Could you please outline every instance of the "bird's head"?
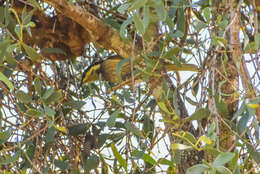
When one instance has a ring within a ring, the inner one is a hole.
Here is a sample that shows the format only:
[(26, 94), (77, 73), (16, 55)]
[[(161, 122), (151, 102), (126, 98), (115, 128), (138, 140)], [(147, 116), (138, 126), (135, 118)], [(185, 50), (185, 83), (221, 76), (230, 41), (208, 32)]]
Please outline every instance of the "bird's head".
[(84, 72), (82, 76), (82, 79), (80, 85), (81, 86), (86, 83), (96, 81), (99, 79), (100, 67), (100, 65), (101, 67), (100, 62), (96, 62), (98, 63), (95, 63), (88, 67)]

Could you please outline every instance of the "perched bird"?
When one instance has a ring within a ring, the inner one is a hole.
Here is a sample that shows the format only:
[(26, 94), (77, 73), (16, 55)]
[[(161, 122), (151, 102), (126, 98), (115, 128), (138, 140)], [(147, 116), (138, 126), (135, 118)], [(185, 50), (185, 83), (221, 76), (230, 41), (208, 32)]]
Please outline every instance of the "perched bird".
[[(121, 71), (120, 72), (121, 78), (117, 76), (117, 64), (124, 59), (125, 58), (123, 58), (119, 56), (112, 56), (108, 58), (108, 59), (97, 62), (94, 63), (87, 68), (84, 72), (82, 76), (81, 85), (82, 87), (82, 84), (99, 80), (99, 76), (101, 73), (102, 80), (107, 81), (113, 83), (118, 83), (122, 80), (120, 79), (125, 79), (125, 77), (130, 77), (131, 68), (130, 67), (130, 63), (128, 62), (122, 65)], [(164, 65), (167, 71), (193, 71), (197, 72), (199, 71), (197, 67), (197, 66), (190, 64), (184, 64), (178, 65), (169, 63), (165, 63)]]

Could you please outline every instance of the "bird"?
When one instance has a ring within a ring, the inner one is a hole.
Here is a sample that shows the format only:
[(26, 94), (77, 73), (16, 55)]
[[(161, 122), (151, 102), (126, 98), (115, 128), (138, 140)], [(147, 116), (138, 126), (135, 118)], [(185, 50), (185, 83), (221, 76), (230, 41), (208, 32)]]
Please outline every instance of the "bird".
[[(119, 56), (112, 56), (108, 58), (107, 59), (96, 62), (92, 64), (83, 72), (81, 81), (80, 86), (81, 86), (86, 83), (97, 81), (99, 80), (100, 74), (103, 81), (107, 81), (111, 83), (120, 83), (121, 81), (126, 79), (126, 77), (130, 77), (131, 71), (131, 69), (130, 62), (128, 61), (122, 65), (120, 73), (120, 76), (117, 75), (117, 64), (121, 61), (125, 59)], [(170, 71), (193, 71), (197, 72), (199, 71), (198, 67), (192, 64), (180, 64), (180, 65), (169, 63), (164, 63), (167, 72)]]

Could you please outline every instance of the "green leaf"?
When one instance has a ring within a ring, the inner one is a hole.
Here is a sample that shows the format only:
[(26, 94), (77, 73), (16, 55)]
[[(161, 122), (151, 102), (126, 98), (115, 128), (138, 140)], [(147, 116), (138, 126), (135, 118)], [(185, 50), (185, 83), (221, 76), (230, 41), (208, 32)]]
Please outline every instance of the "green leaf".
[(136, 10), (144, 6), (147, 2), (147, 0), (135, 0), (131, 5), (129, 9), (129, 10), (133, 11), (131, 10)]
[(37, 77), (34, 81), (34, 86), (37, 93), (41, 98), (43, 93), (42, 86), (43, 85), (40, 79), (38, 78)]
[(31, 97), (27, 94), (21, 91), (19, 91), (16, 93), (16, 97), (23, 103), (27, 104), (32, 102), (32, 101)]
[(195, 26), (194, 25), (195, 28), (198, 32), (204, 28), (208, 27), (206, 26), (208, 25), (200, 21), (196, 21), (194, 22)]
[(159, 102), (157, 103), (160, 108), (166, 113), (171, 115), (175, 115), (175, 112), (170, 112), (166, 106), (163, 102)]
[(202, 164), (198, 164), (196, 165), (195, 165), (189, 168), (188, 169), (186, 173), (187, 174), (204, 174), (202, 173), (210, 168), (206, 165)]
[(116, 126), (115, 125), (115, 121), (119, 114), (119, 110), (117, 110), (113, 112), (108, 119), (106, 125), (111, 128), (112, 127)]
[(2, 5), (0, 8), (0, 24), (3, 24), (4, 20), (4, 7)]
[(8, 88), (12, 90), (14, 89), (14, 86), (13, 85), (5, 75), (1, 72), (0, 73), (0, 80), (7, 85)]
[(117, 63), (116, 70), (116, 74), (118, 78), (121, 78), (121, 70), (126, 63), (129, 63), (130, 59), (128, 58), (126, 58), (121, 60)]
[(98, 147), (102, 147), (104, 145), (110, 134), (99, 134), (98, 139)]
[(198, 20), (199, 19), (201, 21), (206, 23), (205, 19), (204, 18), (198, 10), (197, 12), (197, 8), (192, 8), (192, 12), (194, 13)]
[(147, 28), (150, 22), (150, 11), (148, 6), (144, 6), (144, 13), (143, 17), (144, 15), (143, 19), (143, 23), (145, 30)]
[(160, 158), (158, 161), (159, 164), (166, 165), (173, 167), (174, 166), (174, 162), (164, 158)]
[(22, 13), (22, 23), (25, 25), (29, 23), (30, 21), (31, 23), (32, 16), (35, 10), (34, 9), (29, 12), (27, 12), (26, 7), (25, 5)]
[(242, 114), (246, 109), (247, 108), (246, 105), (245, 101), (243, 101), (240, 107), (236, 112), (233, 117), (231, 121), (233, 121), (238, 117), (242, 115)]
[(66, 52), (65, 53), (62, 49), (58, 48), (42, 48), (41, 51), (41, 53), (47, 53), (51, 54), (55, 53), (58, 54), (62, 54), (66, 56), (67, 55)]
[(36, 50), (29, 46), (23, 43), (22, 44), (22, 45), (25, 50), (25, 51), (32, 61), (35, 62), (40, 61), (41, 57), (36, 51)]
[(62, 104), (65, 106), (67, 106), (74, 109), (79, 109), (85, 105), (87, 103), (83, 101), (79, 101), (71, 100)]
[(201, 108), (199, 109), (193, 114), (189, 117), (186, 118), (185, 121), (190, 121), (195, 120), (199, 121), (205, 118), (209, 117), (210, 113), (211, 113), (209, 109), (205, 108)]
[(118, 31), (120, 31), (121, 24), (116, 21), (112, 16), (109, 16), (104, 19), (102, 20), (107, 24), (108, 24), (114, 28)]
[(223, 116), (225, 117), (223, 118), (228, 118), (229, 116), (229, 112), (227, 106), (223, 101), (221, 98), (220, 100), (218, 95), (215, 96), (216, 107), (218, 112)]
[(260, 163), (260, 152), (255, 149), (255, 148), (252, 144), (248, 143), (246, 143), (246, 146), (249, 153), (252, 157), (255, 162), (259, 165)]
[(41, 8), (36, 0), (28, 0), (28, 2), (38, 9), (42, 9)]
[(247, 124), (250, 118), (248, 114), (247, 113), (243, 113), (245, 114), (242, 114), (242, 116), (239, 120), (237, 124), (237, 131), (239, 135), (247, 128)]
[(143, 152), (143, 151), (136, 150), (132, 152), (132, 155), (137, 158), (140, 159), (142, 159), (146, 162), (152, 165), (156, 165), (157, 163), (150, 155)]
[(207, 22), (211, 21), (210, 20), (211, 15), (211, 11), (209, 10), (212, 10), (208, 7), (206, 7), (203, 11), (204, 16), (203, 14), (204, 18), (205, 17)]
[(141, 135), (138, 130), (134, 127), (132, 125), (128, 120), (124, 125), (127, 130), (131, 132), (135, 135), (139, 137), (141, 137)]
[(12, 132), (10, 128), (9, 130), (8, 130), (4, 132), (0, 132), (0, 145), (4, 143), (9, 139), (12, 134)]
[(125, 31), (127, 31), (126, 28), (127, 26), (133, 22), (133, 17), (131, 17), (129, 18), (123, 22), (123, 23), (120, 28), (120, 37), (122, 38), (126, 38), (126, 36), (127, 32)]
[(58, 160), (54, 160), (54, 165), (59, 168), (60, 168), (61, 171), (65, 171), (68, 167), (69, 166), (69, 162), (65, 161)]
[(182, 144), (175, 143), (171, 145), (171, 148), (174, 150), (183, 150), (192, 149), (192, 146), (190, 146)]
[(49, 96), (49, 97), (44, 100), (46, 104), (51, 104), (51, 103), (59, 101), (62, 97), (62, 90), (60, 89), (61, 90), (55, 91)]
[(222, 174), (232, 174), (232, 172), (227, 168), (223, 166), (217, 166), (216, 168), (217, 172), (220, 172)]
[(235, 153), (227, 152), (223, 152), (218, 155), (213, 163), (213, 168), (216, 168), (217, 166), (221, 166), (228, 162), (232, 160), (232, 159), (235, 155)]
[(191, 143), (195, 144), (197, 141), (195, 137), (194, 138), (193, 134), (190, 134), (192, 133), (185, 131), (187, 132), (184, 131), (180, 133), (182, 134), (181, 135), (186, 142), (187, 140), (187, 143)]
[(176, 31), (172, 34), (172, 37), (176, 38), (180, 37), (179, 38), (184, 36), (184, 32), (178, 30)]
[(152, 140), (154, 128), (153, 120), (151, 120), (148, 116), (144, 115), (143, 126), (143, 131), (146, 135), (147, 136), (151, 138)]
[(125, 12), (129, 7), (129, 3), (125, 3), (121, 5), (117, 10), (120, 14), (124, 14)]
[(54, 143), (56, 141), (55, 136), (57, 132), (57, 131), (53, 126), (49, 128), (48, 128), (45, 138), (45, 140), (47, 144), (52, 143)]
[(87, 171), (89, 171), (98, 167), (99, 163), (99, 157), (96, 155), (92, 155), (84, 162), (84, 166)]
[(152, 0), (151, 2), (151, 6), (153, 7), (155, 11), (159, 21), (165, 21), (166, 19), (167, 13), (164, 6), (164, 2), (161, 0)]
[[(5, 56), (7, 51), (10, 46), (10, 44), (13, 42), (10, 40), (1, 40), (0, 43), (0, 57), (1, 55), (0, 60), (1, 60), (2, 60), (4, 56)], [(1, 64), (2, 61), (1, 61), (0, 61)]]
[(180, 32), (185, 33), (185, 23), (186, 19), (184, 18), (186, 18), (184, 13), (185, 13), (183, 8), (179, 8), (177, 11), (177, 16), (176, 14), (177, 18), (177, 31), (182, 31)]
[(87, 124), (81, 123), (83, 124), (78, 124), (70, 126), (68, 129), (68, 134), (72, 136), (77, 136), (81, 134), (85, 134), (88, 126), (88, 124)]
[(38, 117), (43, 116), (43, 113), (37, 109), (28, 109), (26, 112), (28, 115)]
[(41, 98), (45, 99), (45, 100), (53, 94), (55, 90), (52, 86), (51, 88), (50, 88), (44, 92), (43, 97)]
[(260, 46), (260, 33), (258, 33), (255, 35), (255, 39), (256, 47), (259, 48)]
[(47, 115), (47, 116), (52, 117), (57, 113), (51, 108), (44, 104), (44, 110)]
[(156, 161), (149, 155), (145, 153), (143, 153), (142, 159), (146, 162), (151, 164), (152, 165), (156, 165)]
[(18, 161), (18, 159), (21, 155), (21, 150), (18, 150), (13, 156), (9, 156), (5, 159), (0, 160), (0, 165), (4, 165), (12, 163), (16, 161), (17, 159)]
[[(177, 46), (176, 47), (168, 49), (169, 50), (165, 53), (164, 53), (162, 57), (166, 59), (170, 59), (169, 60), (173, 59), (173, 57), (174, 55), (176, 59), (176, 57), (179, 53), (181, 50), (181, 48)], [(181, 66), (181, 61), (180, 63), (179, 59), (177, 59), (173, 62), (179, 66)]]
[(111, 144), (111, 148), (113, 152), (114, 156), (115, 156), (119, 163), (125, 170), (126, 172), (127, 170), (127, 165), (126, 161), (117, 150), (114, 144)]
[(136, 12), (133, 17), (133, 20), (135, 24), (135, 26), (138, 32), (143, 35), (145, 32), (145, 28), (143, 23), (140, 17)]

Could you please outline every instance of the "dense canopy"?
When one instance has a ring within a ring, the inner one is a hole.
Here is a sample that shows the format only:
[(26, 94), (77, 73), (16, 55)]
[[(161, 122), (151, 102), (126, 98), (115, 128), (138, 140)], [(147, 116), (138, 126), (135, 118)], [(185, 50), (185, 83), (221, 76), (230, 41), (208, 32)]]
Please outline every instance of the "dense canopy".
[[(136, 174), (141, 173), (198, 174), (203, 172), (212, 174), (219, 173), (259, 173), (260, 153), (259, 139), (260, 105), (260, 28), (260, 0), (102, 0), (0, 0), (0, 171), (6, 173), (129, 173)], [(100, 67), (104, 70), (95, 72), (106, 72), (95, 75), (95, 80), (80, 86), (83, 72), (94, 63), (105, 62), (115, 56), (120, 57), (112, 67), (112, 63)], [(184, 72), (168, 69), (173, 65), (182, 71), (188, 63), (194, 68)], [(106, 79), (108, 75), (117, 76), (115, 83), (111, 83)], [(129, 79), (121, 77), (123, 71)]]

